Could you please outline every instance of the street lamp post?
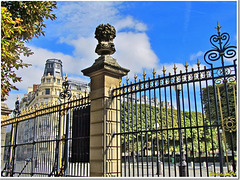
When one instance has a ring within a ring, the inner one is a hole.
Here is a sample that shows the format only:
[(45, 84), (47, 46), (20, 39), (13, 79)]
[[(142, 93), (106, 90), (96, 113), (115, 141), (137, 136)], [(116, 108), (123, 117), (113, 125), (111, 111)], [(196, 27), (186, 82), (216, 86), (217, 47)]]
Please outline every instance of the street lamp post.
[(182, 177), (186, 177), (187, 175), (187, 166), (184, 150), (184, 145), (182, 133), (181, 117), (180, 102), (180, 93), (182, 90), (182, 88), (180, 84), (179, 85), (175, 85), (177, 86), (173, 88), (176, 90), (177, 106), (177, 112), (178, 122), (179, 134), (180, 150), (180, 159), (181, 157), (179, 164), (179, 176)]

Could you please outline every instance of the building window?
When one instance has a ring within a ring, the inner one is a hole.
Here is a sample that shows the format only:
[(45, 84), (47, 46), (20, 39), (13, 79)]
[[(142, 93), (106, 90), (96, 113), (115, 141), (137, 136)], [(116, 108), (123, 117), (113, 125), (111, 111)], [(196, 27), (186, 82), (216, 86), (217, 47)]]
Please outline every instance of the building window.
[(60, 83), (60, 79), (57, 79), (57, 83)]
[(50, 93), (50, 89), (48, 88), (46, 89), (45, 90), (45, 95), (49, 95)]
[(51, 81), (51, 79), (47, 79), (47, 83), (50, 83)]

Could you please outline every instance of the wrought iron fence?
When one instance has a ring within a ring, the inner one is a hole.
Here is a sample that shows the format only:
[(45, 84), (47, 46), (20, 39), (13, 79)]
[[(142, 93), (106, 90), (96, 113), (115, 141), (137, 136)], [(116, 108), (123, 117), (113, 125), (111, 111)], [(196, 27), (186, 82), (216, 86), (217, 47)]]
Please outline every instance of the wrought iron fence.
[[(157, 76), (154, 69), (152, 78), (146, 78), (145, 72), (142, 79), (137, 80), (136, 74), (132, 83), (127, 77), (126, 83), (112, 90), (112, 101), (116, 102), (111, 104), (117, 107), (112, 107), (112, 113), (108, 114), (110, 122), (112, 116), (116, 114), (114, 121), (109, 127), (117, 131), (112, 135), (108, 129), (103, 130), (107, 138), (114, 142), (106, 145), (106, 149), (116, 149), (118, 154), (109, 154), (110, 150), (105, 152), (106, 166), (116, 174), (125, 177), (175, 177), (179, 176), (200, 177), (218, 176), (219, 172), (221, 176), (236, 176), (236, 125), (236, 93), (237, 63), (235, 46), (228, 45), (230, 36), (226, 33), (221, 34), (219, 25), (217, 26), (218, 34), (211, 37), (210, 42), (215, 48), (205, 53), (204, 60), (211, 67), (203, 66), (198, 62), (197, 69), (189, 69), (187, 62), (184, 68), (177, 73), (177, 68), (174, 64), (173, 73), (166, 74), (166, 70), (163, 66), (163, 74)], [(66, 78), (63, 87), (63, 91), (60, 95), (60, 103), (54, 102), (26, 109), (20, 112), (19, 103), (17, 100), (13, 118), (1, 122), (2, 134), (5, 134), (5, 144), (1, 144), (1, 149), (4, 154), (2, 162), (2, 176), (89, 176), (89, 156), (90, 150), (89, 146), (90, 114), (90, 100), (86, 93), (84, 97), (70, 99), (72, 95), (68, 89), (69, 85)], [(213, 63), (219, 61), (217, 68)]]
[[(220, 28), (218, 24), (218, 34), (211, 37), (210, 42), (215, 48), (205, 53), (204, 60), (212, 67), (201, 66), (198, 60), (197, 69), (188, 69), (189, 65), (185, 64), (185, 69), (177, 73), (177, 68), (174, 64), (174, 73), (166, 74), (166, 70), (163, 66), (163, 74), (156, 77), (155, 69), (153, 72), (153, 77), (147, 79), (144, 71), (143, 80), (137, 80), (137, 76), (134, 77), (134, 82), (129, 83), (129, 78), (126, 79), (126, 84), (122, 84), (113, 90), (113, 101), (120, 101), (120, 108), (120, 118), (117, 119), (120, 124), (120, 131), (114, 134), (115, 138), (120, 140), (120, 149), (118, 153), (121, 154), (121, 163), (119, 163), (121, 176), (128, 177), (134, 176), (137, 177), (175, 177), (180, 176), (201, 177), (216, 176), (217, 173), (223, 176), (229, 176), (236, 175), (236, 78), (237, 74), (236, 67), (236, 47), (228, 44), (230, 36), (226, 33), (220, 33)], [(216, 67), (212, 64), (215, 61), (220, 61), (220, 65)], [(232, 63), (224, 64), (230, 59)]]
[[(4, 152), (4, 157), (2, 161), (4, 164), (1, 174), (3, 176), (22, 176), (26, 177), (30, 176), (37, 177), (62, 176), (89, 176), (89, 155), (87, 150), (89, 149), (89, 137), (90, 105), (89, 97), (86, 95), (79, 98), (74, 97), (74, 98), (60, 103), (54, 102), (46, 104), (34, 106), (23, 111), (15, 117), (5, 121), (1, 122), (2, 132), (5, 131), (5, 144), (1, 146), (2, 152)], [(15, 111), (19, 113), (19, 109)]]

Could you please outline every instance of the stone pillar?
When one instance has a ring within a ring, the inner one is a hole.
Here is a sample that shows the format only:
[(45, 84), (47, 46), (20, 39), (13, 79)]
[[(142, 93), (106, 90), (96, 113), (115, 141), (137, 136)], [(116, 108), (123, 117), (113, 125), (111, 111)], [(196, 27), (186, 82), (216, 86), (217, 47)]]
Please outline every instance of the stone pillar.
[[(108, 24), (106, 25), (99, 25), (96, 30), (95, 34), (97, 39), (99, 43), (97, 46), (96, 51), (100, 56), (91, 67), (82, 70), (83, 74), (91, 78), (91, 87), (90, 98), (91, 102), (90, 117), (90, 177), (115, 177), (119, 175), (121, 169), (120, 158), (120, 145), (119, 136), (113, 136), (113, 132), (117, 132), (117, 127), (120, 128), (120, 124), (116, 125), (119, 123), (119, 117), (117, 123), (117, 116), (120, 117), (119, 111), (115, 108), (121, 105), (116, 106), (117, 101), (112, 99), (111, 94), (111, 90), (119, 85), (119, 82), (123, 76), (127, 75), (129, 70), (121, 67), (111, 55), (115, 52), (113, 41), (115, 37), (115, 30), (113, 26)], [(117, 140), (118, 142), (118, 148), (117, 145)], [(118, 158), (117, 155), (117, 150), (118, 152)], [(118, 170), (117, 167), (117, 162), (118, 164)]]

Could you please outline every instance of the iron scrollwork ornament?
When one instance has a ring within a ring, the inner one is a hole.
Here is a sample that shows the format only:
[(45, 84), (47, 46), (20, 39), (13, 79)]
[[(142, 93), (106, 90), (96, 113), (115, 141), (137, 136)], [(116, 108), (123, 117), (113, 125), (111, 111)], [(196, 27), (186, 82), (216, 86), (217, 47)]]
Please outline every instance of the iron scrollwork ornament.
[(69, 86), (69, 83), (67, 79), (67, 76), (65, 76), (65, 80), (62, 84), (63, 92), (61, 92), (59, 96), (60, 102), (62, 98), (63, 99), (65, 100), (67, 98), (69, 100), (71, 98), (72, 94), (70, 89), (69, 88), (70, 84)]
[(228, 117), (224, 119), (224, 125), (225, 131), (229, 131), (231, 133), (236, 131), (236, 119), (234, 118)]
[(216, 35), (212, 35), (210, 38), (210, 42), (213, 46), (213, 49), (206, 52), (204, 56), (204, 61), (210, 65), (212, 65), (211, 61), (219, 61), (217, 60), (221, 59), (222, 66), (224, 66), (224, 58), (234, 58), (236, 55), (236, 46), (231, 46), (229, 45), (230, 35), (227, 33), (220, 33), (221, 25), (220, 27), (218, 22), (217, 25), (216, 29), (218, 30), (218, 34)]

